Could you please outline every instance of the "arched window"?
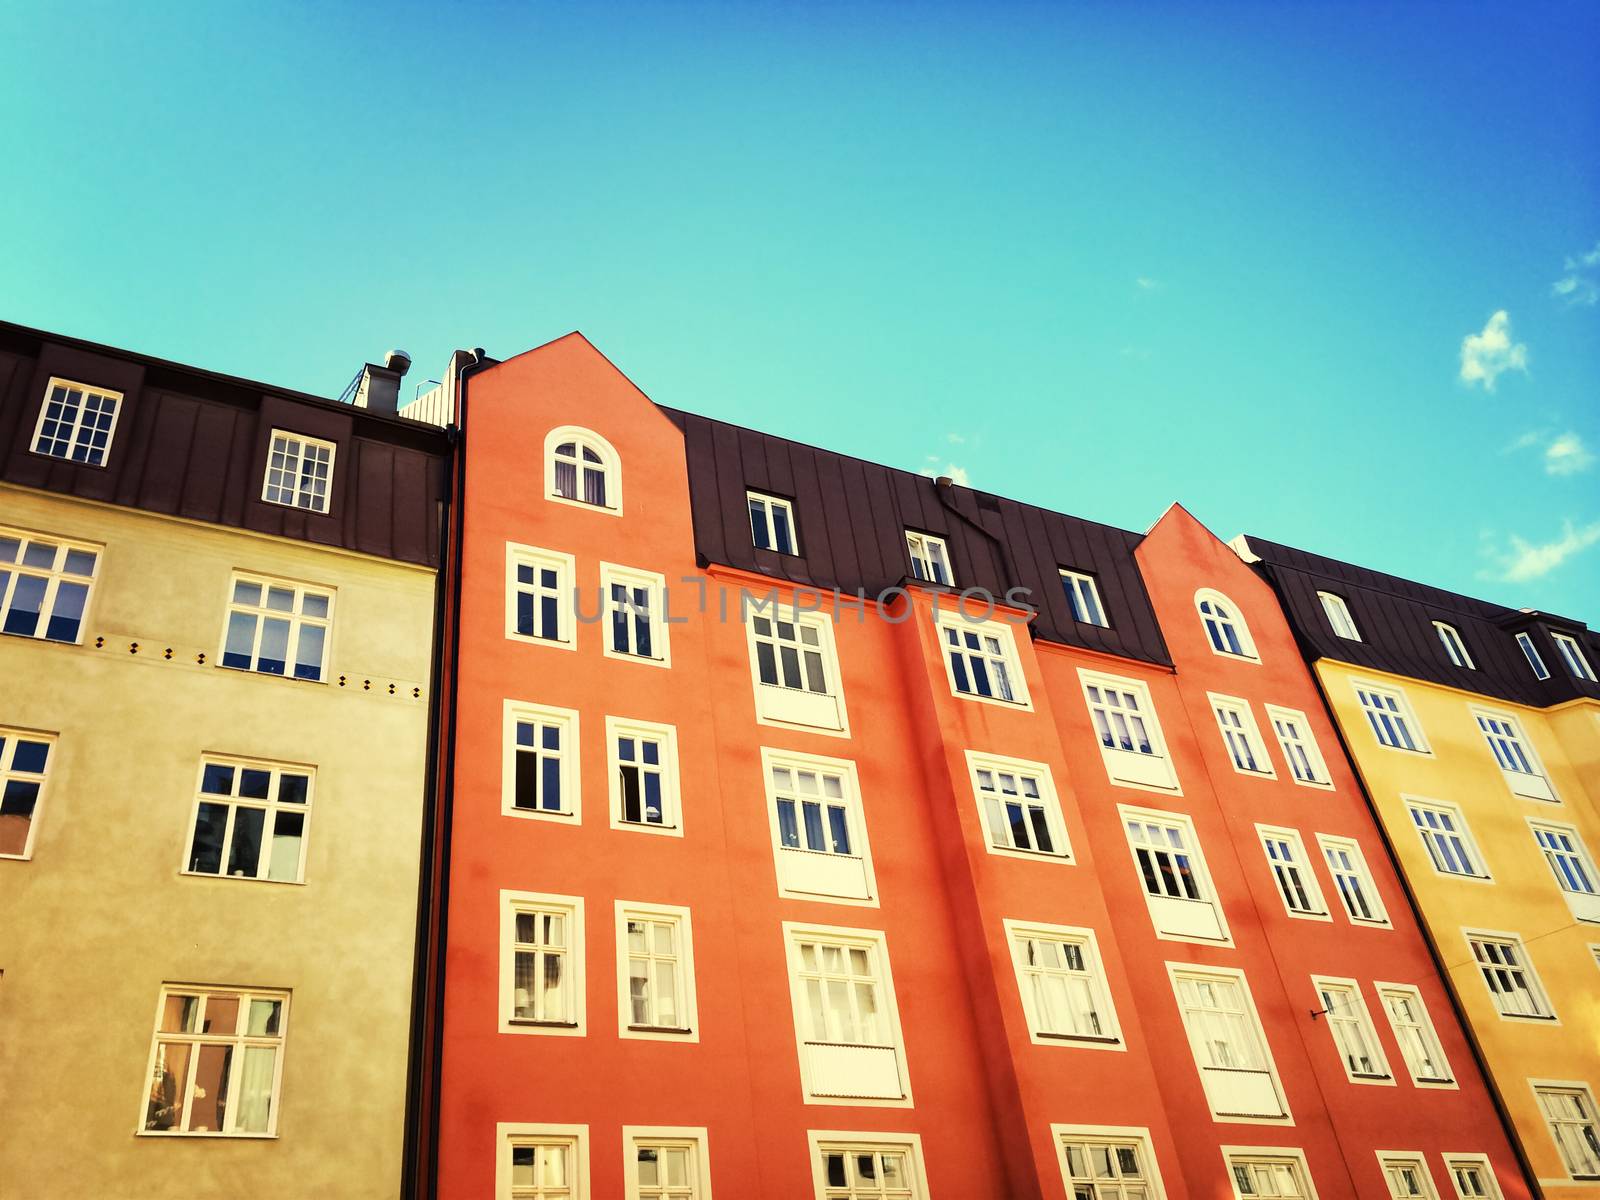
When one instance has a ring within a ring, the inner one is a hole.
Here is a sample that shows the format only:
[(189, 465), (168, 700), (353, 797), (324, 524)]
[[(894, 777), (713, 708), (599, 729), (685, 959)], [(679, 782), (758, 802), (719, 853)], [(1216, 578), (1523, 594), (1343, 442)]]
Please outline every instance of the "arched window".
[(563, 427), (550, 431), (545, 444), (547, 498), (597, 508), (615, 513), (621, 512), (621, 483), (619, 458), (611, 444), (592, 431), (576, 427)]
[(1213, 651), (1219, 654), (1251, 659), (1259, 658), (1247, 626), (1236, 605), (1220, 593), (1208, 590), (1196, 592), (1196, 604)]

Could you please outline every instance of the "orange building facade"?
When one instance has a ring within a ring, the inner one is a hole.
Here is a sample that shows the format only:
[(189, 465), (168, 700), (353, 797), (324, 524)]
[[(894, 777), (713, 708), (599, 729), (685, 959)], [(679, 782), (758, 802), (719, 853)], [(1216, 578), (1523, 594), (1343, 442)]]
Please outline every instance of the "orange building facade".
[(430, 939), (436, 993), (423, 1009), (416, 1178), (440, 1198), (704, 1200), (710, 1197), (916, 1198), (1528, 1197), (1524, 1173), (1271, 588), (1180, 507), (1141, 536), (657, 407), (577, 334), (454, 380), (463, 447), (456, 544)]

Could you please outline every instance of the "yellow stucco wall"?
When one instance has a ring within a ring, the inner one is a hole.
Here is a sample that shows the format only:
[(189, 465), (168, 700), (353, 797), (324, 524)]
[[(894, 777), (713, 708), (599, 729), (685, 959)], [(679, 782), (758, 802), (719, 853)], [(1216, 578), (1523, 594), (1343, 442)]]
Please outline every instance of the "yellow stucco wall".
[[(0, 523), (105, 545), (80, 646), (0, 635), (0, 724), (59, 733), (29, 861), (0, 860), (0, 1123), (0, 1196), (119, 1200), (149, 1197), (395, 1197), (399, 1188), (422, 805), (434, 575), (416, 567), (31, 491), (0, 486)], [(164, 982), (282, 988), (291, 991), (276, 1138), (140, 1136), (158, 994)], [(208, 751), (316, 767), (303, 885), (182, 875), (201, 755)], [(335, 589), (329, 678), (351, 677), (344, 688), (216, 668), (230, 575), (235, 568)]]
[[(1555, 711), (1530, 709), (1415, 680), (1322, 660), (1317, 671), (1459, 997), (1538, 1178), (1552, 1197), (1600, 1197), (1600, 1183), (1570, 1181), (1536, 1102), (1529, 1080), (1584, 1081), (1600, 1095), (1600, 967), (1591, 946), (1600, 943), (1600, 924), (1577, 923), (1527, 823), (1530, 817), (1576, 826), (1592, 855), (1600, 850), (1600, 705), (1582, 700)], [(1463, 935), (1463, 928), (1518, 933), (1558, 1016), (1555, 1022), (1506, 1019), (1499, 1014)], [(1492, 878), (1488, 883), (1436, 871), (1403, 801), (1408, 796), (1447, 802), (1460, 807)], [(1539, 756), (1559, 802), (1525, 799), (1513, 794), (1476, 722), (1474, 707), (1514, 714)], [(1354, 693), (1357, 679), (1403, 691), (1415, 713), (1431, 752), (1424, 755), (1380, 745)]]

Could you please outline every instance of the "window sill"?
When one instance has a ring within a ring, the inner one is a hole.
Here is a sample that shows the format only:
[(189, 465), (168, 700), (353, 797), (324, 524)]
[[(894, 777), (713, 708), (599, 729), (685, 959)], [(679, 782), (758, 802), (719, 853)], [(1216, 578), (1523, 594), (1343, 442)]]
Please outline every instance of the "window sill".
[(237, 673), (243, 675), (290, 681), (295, 683), (326, 686), (328, 682), (326, 676), (312, 679), (293, 674), (263, 671), (250, 667), (235, 666), (223, 663), (219, 660), (213, 665), (218, 669)]
[(549, 638), (531, 634), (525, 634), (519, 631), (508, 629), (506, 633), (506, 639), (517, 643), (557, 648), (567, 650), (576, 650), (576, 643), (574, 638)]
[(578, 823), (578, 813), (568, 810), (552, 810), (510, 805), (506, 805), (503, 810), (504, 815), (528, 819), (552, 820), (564, 823)]
[(630, 1024), (626, 1027), (629, 1032), (648, 1033), (671, 1035), (689, 1035), (694, 1032), (693, 1028), (664, 1026)]
[(1009, 700), (995, 696), (986, 696), (973, 692), (966, 692), (952, 686), (953, 694), (960, 699), (999, 706), (1006, 708), (1027, 711), (1031, 711), (1033, 706), (1028, 699), (1015, 699)]
[(200, 1131), (154, 1130), (141, 1129), (136, 1131), (136, 1136), (152, 1138), (188, 1138), (238, 1140), (277, 1140), (278, 1135), (274, 1133), (241, 1132), (225, 1133), (217, 1131)]
[(1066, 863), (1071, 863), (1072, 859), (1070, 853), (1058, 851), (1045, 851), (1011, 846), (992, 842), (987, 846), (991, 853), (1039, 861)]
[(548, 492), (544, 499), (583, 510), (619, 517), (621, 516), (621, 508), (604, 505), (598, 505)]
[(578, 1022), (541, 1020), (526, 1018), (512, 1017), (507, 1020), (507, 1024), (520, 1028), (542, 1028), (575, 1030), (579, 1028)]
[(1067, 1043), (1079, 1042), (1100, 1045), (1121, 1045), (1121, 1037), (1111, 1036), (1066, 1034), (1040, 1030), (1035, 1033), (1036, 1037)]
[(183, 869), (178, 872), (182, 877), (205, 880), (223, 881), (237, 883), (261, 883), (279, 886), (305, 886), (305, 879), (279, 880), (267, 878), (209, 872), (190, 869)]
[(1354, 1082), (1393, 1082), (1393, 1076), (1388, 1074), (1358, 1072), (1349, 1074), (1349, 1078)]
[(332, 516), (330, 508), (318, 508), (280, 501), (262, 497), (258, 502), (266, 505), (283, 508), (313, 516)]
[(1457, 1082), (1452, 1078), (1417, 1077), (1412, 1081), (1419, 1086), (1425, 1085), (1430, 1086), (1454, 1086)]

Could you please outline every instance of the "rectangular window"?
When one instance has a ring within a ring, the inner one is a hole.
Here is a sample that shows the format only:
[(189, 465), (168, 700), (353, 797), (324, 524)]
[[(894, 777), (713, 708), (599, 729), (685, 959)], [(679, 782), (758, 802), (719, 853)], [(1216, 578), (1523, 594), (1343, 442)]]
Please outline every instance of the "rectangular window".
[(1449, 660), (1455, 666), (1467, 669), (1477, 669), (1458, 630), (1454, 626), (1434, 620), (1433, 625)]
[(1303, 1151), (1274, 1148), (1224, 1148), (1224, 1157), (1229, 1169), (1237, 1200), (1314, 1200), (1315, 1194), (1310, 1185), (1310, 1178)]
[(1275, 778), (1276, 774), (1247, 701), (1207, 692), (1226, 749), (1237, 772)]
[(24, 859), (31, 857), (39, 808), (45, 788), (50, 759), (55, 749), (55, 735), (0, 727), (0, 857)]
[(235, 1136), (272, 1136), (275, 1132), (289, 996), (283, 991), (217, 989), (168, 983), (161, 992), (141, 1124), (145, 1134)]
[(875, 881), (855, 766), (850, 761), (762, 749), (779, 894), (791, 898), (876, 903)]
[(579, 785), (578, 712), (569, 709), (540, 706), (509, 700), (505, 702), (502, 812), (511, 815), (575, 822), (581, 815), (581, 794)]
[(604, 603), (605, 652), (608, 656), (648, 661), (670, 667), (669, 637), (666, 619), (666, 585), (662, 575), (601, 562), (601, 584)]
[(1308, 858), (1301, 835), (1296, 830), (1257, 824), (1256, 828), (1280, 894), (1290, 916), (1330, 920), (1324, 899)]
[(708, 1135), (705, 1128), (623, 1126), (626, 1174), (625, 1178), (626, 1200), (710, 1200), (710, 1191), (707, 1152)]
[(333, 595), (329, 590), (235, 573), (230, 584), (230, 602), (220, 666), (311, 681), (321, 681), (325, 674)]
[(273, 429), (262, 498), (269, 502), (325, 514), (329, 509), (331, 478), (336, 447), (334, 443)]
[(1285, 758), (1297, 783), (1322, 787), (1332, 787), (1331, 776), (1312, 732), (1308, 718), (1303, 712), (1267, 704), (1266, 711)]
[(247, 879), (296, 883), (304, 880), (306, 840), (314, 772), (306, 767), (207, 756), (202, 759), (196, 806), (184, 872)]
[(1046, 1044), (1061, 1043), (1120, 1045), (1120, 1033), (1094, 931), (1083, 928), (1024, 924), (1006, 919), (1005, 927), (1011, 947), (1018, 985), (1033, 1042)]
[(1597, 1131), (1595, 1102), (1589, 1087), (1583, 1084), (1541, 1084), (1534, 1087), (1537, 1099), (1568, 1174), (1574, 1179), (1600, 1179), (1600, 1131)]
[(1176, 792), (1180, 789), (1162, 734), (1148, 687), (1141, 681), (1080, 670), (1079, 675), (1090, 717), (1110, 780), (1116, 784)]
[(588, 1125), (500, 1124), (497, 1128), (496, 1200), (590, 1200), (588, 1140)]
[(1600, 877), (1592, 857), (1573, 826), (1540, 821), (1529, 821), (1535, 840), (1576, 918), (1581, 921), (1600, 922)]
[(1473, 715), (1509, 787), (1514, 794), (1529, 799), (1556, 801), (1557, 797), (1538, 757), (1516, 718), (1508, 713), (1474, 708)]
[(690, 913), (686, 907), (634, 903), (620, 900), (616, 901), (619, 1033), (623, 1038), (639, 1037), (681, 1041), (699, 1041)]
[(794, 608), (775, 601), (769, 611), (752, 610), (746, 620), (758, 721), (765, 724), (823, 730), (841, 733), (849, 728), (835, 648), (833, 624), (826, 614), (802, 614)]
[(50, 378), (34, 432), (32, 447), (34, 453), (96, 467), (105, 466), (124, 394), (58, 378)]
[(682, 827), (675, 726), (633, 721), (607, 716), (606, 723), (611, 785), (611, 826), (682, 836)]
[(1359, 844), (1351, 839), (1318, 834), (1317, 839), (1322, 850), (1343, 906), (1351, 923), (1388, 926), (1389, 921)]
[(1405, 802), (1408, 812), (1434, 867), (1439, 873), (1488, 880), (1489, 874), (1467, 826), (1464, 815), (1457, 806), (1406, 797)]
[(1545, 992), (1533, 968), (1521, 939), (1516, 935), (1464, 931), (1469, 946), (1498, 1012), (1504, 1017), (1518, 1019), (1553, 1020), (1555, 1015)]
[(967, 620), (958, 614), (941, 618), (936, 624), (946, 655), (948, 675), (953, 693), (970, 698), (1027, 706), (1029, 702), (1018, 660), (1012, 630), (1001, 620)]
[(915, 579), (939, 585), (953, 585), (953, 578), (946, 544), (943, 538), (908, 530), (904, 533)]
[(977, 754), (968, 750), (966, 755), (986, 844), (994, 852), (1068, 859), (1070, 852), (1059, 802), (1047, 764)]
[(1378, 1157), (1391, 1200), (1439, 1200), (1427, 1168), (1424, 1156), (1419, 1154), (1378, 1152)]
[(500, 1031), (582, 1036), (585, 1024), (583, 901), (580, 897), (501, 890)]
[(1420, 1086), (1439, 1086), (1453, 1083), (1453, 1075), (1419, 989), (1412, 985), (1376, 983), (1375, 987), (1414, 1083)]
[(1408, 703), (1402, 693), (1368, 684), (1360, 683), (1355, 685), (1355, 693), (1379, 743), (1385, 747), (1423, 753), (1430, 752)]
[(574, 620), (574, 556), (507, 542), (507, 584), (506, 637), (575, 649)]
[(1175, 994), (1211, 1111), (1215, 1117), (1281, 1119), (1289, 1115), (1262, 1027), (1242, 971), (1185, 964), (1167, 963)]
[(1075, 620), (1082, 623), (1105, 627), (1110, 627), (1099, 595), (1095, 578), (1091, 575), (1061, 567), (1060, 576)]
[(1444, 1158), (1445, 1167), (1451, 1178), (1459, 1200), (1503, 1200), (1503, 1195), (1495, 1178), (1493, 1168), (1487, 1155), (1479, 1154), (1446, 1154)]
[(785, 921), (784, 927), (804, 1092), (807, 1102), (891, 1101), (910, 1105), (910, 1089), (884, 933), (867, 930), (805, 926)]
[(789, 500), (749, 491), (747, 499), (754, 545), (758, 548), (771, 550), (788, 555), (798, 554), (797, 529), (794, 520), (792, 504)]
[(1546, 680), (1550, 677), (1550, 673), (1529, 634), (1525, 632), (1516, 633), (1516, 639), (1537, 679)]
[(1348, 1078), (1353, 1082), (1394, 1082), (1358, 984), (1353, 980), (1312, 976), (1320, 1004), (1320, 1014), (1325, 1021)]
[(815, 1200), (929, 1200), (928, 1185), (922, 1161), (920, 1136), (913, 1134), (864, 1133), (808, 1131), (812, 1157)]
[(1165, 1195), (1148, 1129), (1132, 1127), (1075, 1126), (1056, 1124), (1052, 1127), (1067, 1193), (1071, 1200), (1160, 1200)]
[(0, 528), (0, 630), (7, 634), (68, 643), (78, 643), (99, 560), (100, 548), (37, 536), (19, 530)]
[(1146, 900), (1157, 936), (1211, 942), (1227, 941), (1230, 936), (1201, 853), (1192, 822), (1187, 816), (1118, 805), (1130, 847), (1146, 896)]
[(1596, 674), (1578, 641), (1569, 635), (1552, 632), (1551, 636), (1563, 661), (1574, 678), (1595, 682)]
[(1336, 635), (1346, 640), (1361, 641), (1360, 633), (1349, 611), (1346, 601), (1338, 595), (1323, 591), (1318, 591), (1318, 596), (1331, 628)]

